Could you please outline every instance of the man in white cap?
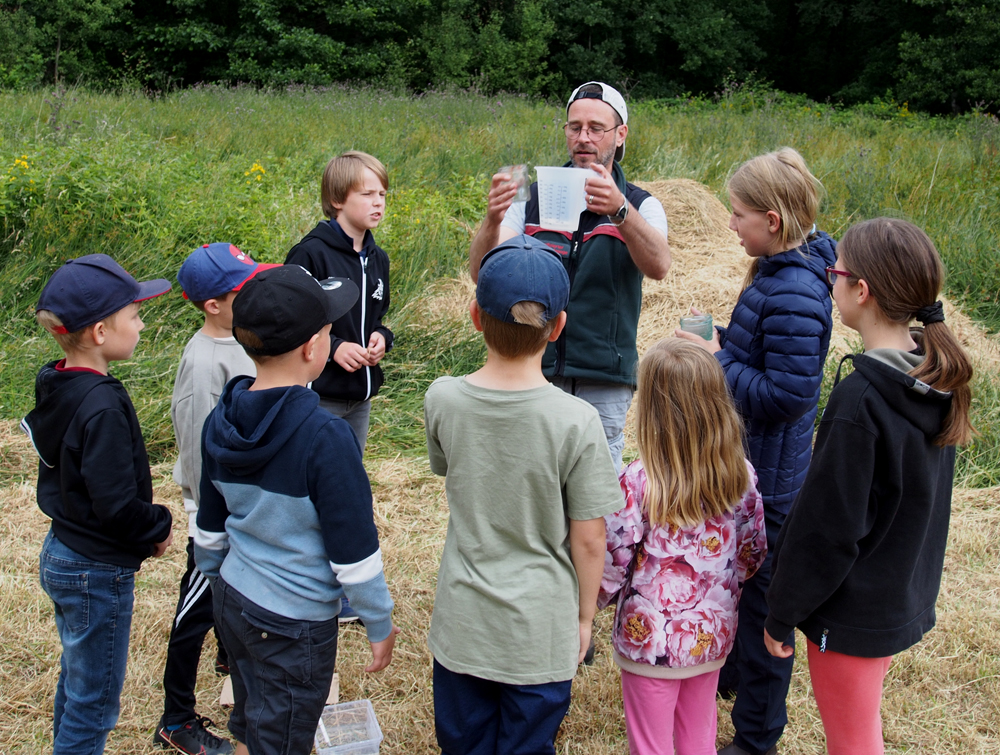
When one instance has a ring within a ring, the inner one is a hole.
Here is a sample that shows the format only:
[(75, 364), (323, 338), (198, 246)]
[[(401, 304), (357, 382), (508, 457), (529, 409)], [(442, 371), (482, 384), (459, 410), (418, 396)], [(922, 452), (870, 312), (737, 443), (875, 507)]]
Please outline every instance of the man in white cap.
[(530, 201), (513, 203), (517, 187), (506, 173), (494, 174), (489, 194), (487, 214), (470, 247), (470, 269), (474, 282), (477, 278), (483, 255), (498, 244), (522, 233), (538, 238), (558, 252), (569, 274), (571, 285), (567, 324), (562, 336), (546, 350), (542, 372), (553, 384), (591, 403), (599, 411), (616, 469), (621, 470), (625, 417), (634, 393), (637, 358), (636, 334), (641, 303), (642, 276), (664, 279), (671, 263), (665, 214), (660, 201), (627, 181), (621, 165), (628, 129), (628, 109), (619, 91), (601, 82), (590, 82), (575, 89), (567, 104), (567, 121), (564, 127), (570, 159), (565, 165), (592, 169), (585, 185), (587, 208), (581, 215), (579, 227), (574, 233), (547, 229), (540, 224), (537, 184), (532, 184)]

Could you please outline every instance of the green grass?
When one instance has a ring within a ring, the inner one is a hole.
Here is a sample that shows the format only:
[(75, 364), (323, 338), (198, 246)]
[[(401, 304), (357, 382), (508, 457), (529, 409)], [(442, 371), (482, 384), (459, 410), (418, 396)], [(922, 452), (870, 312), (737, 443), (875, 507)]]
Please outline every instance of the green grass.
[[(174, 277), (189, 250), (209, 241), (231, 241), (262, 261), (277, 261), (319, 219), (318, 182), (327, 159), (349, 148), (375, 153), (388, 166), (391, 184), (386, 216), (376, 236), (392, 258), (392, 326), (398, 334), (397, 348), (386, 358), (387, 382), (373, 421), (371, 452), (379, 457), (422, 450), (422, 395), (430, 381), (439, 374), (468, 372), (483, 358), (480, 340), (422, 321), (411, 305), (435, 280), (463, 272), (469, 235), (482, 216), (489, 177), (501, 164), (561, 164), (565, 159), (562, 106), (513, 96), (486, 97), (467, 93), (432, 93), (418, 97), (376, 91), (339, 88), (270, 92), (205, 86), (160, 97), (71, 91), (56, 102), (52, 95), (0, 92), (0, 375), (0, 417), (18, 418), (33, 406), (33, 377), (42, 361), (59, 356), (56, 346), (33, 322), (32, 311), (44, 281), (64, 259), (94, 252), (110, 253), (138, 277)], [(1000, 125), (984, 114), (951, 120), (926, 118), (884, 101), (847, 112), (777, 93), (735, 89), (719, 102), (632, 102), (626, 166), (630, 180), (689, 177), (706, 183), (724, 199), (725, 179), (742, 160), (785, 144), (799, 148), (828, 191), (819, 225), (836, 237), (857, 220), (884, 213), (907, 217), (924, 226), (937, 243), (948, 268), (948, 292), (990, 330), (1000, 330)], [(147, 327), (133, 360), (113, 368), (130, 389), (154, 460), (166, 458), (174, 449), (169, 420), (170, 389), (182, 346), (198, 326), (197, 312), (175, 292), (143, 306)], [(976, 422), (983, 434), (962, 457), (965, 473), (980, 484), (995, 484), (1000, 473), (1000, 382), (988, 375), (977, 382)]]

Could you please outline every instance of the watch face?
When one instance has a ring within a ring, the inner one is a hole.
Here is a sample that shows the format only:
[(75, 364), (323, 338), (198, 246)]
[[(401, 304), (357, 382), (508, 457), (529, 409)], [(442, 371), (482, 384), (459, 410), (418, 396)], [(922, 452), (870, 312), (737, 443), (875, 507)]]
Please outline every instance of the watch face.
[(615, 215), (618, 219), (624, 219), (627, 214), (627, 206), (628, 208), (627, 201), (619, 210)]

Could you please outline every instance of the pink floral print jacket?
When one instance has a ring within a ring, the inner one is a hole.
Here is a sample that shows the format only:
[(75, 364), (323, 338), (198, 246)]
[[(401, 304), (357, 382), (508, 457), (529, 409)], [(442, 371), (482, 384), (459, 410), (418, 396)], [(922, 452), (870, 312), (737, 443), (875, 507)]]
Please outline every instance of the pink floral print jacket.
[(763, 503), (757, 489), (756, 473), (747, 461), (752, 481), (735, 509), (695, 526), (651, 526), (642, 505), (647, 479), (640, 460), (626, 466), (619, 478), (625, 501), (623, 509), (606, 517), (607, 547), (598, 607), (616, 604), (612, 641), (617, 665), (639, 675), (677, 678), (700, 674), (721, 666), (731, 650), (736, 635), (738, 602), (743, 583), (758, 570), (767, 553)]

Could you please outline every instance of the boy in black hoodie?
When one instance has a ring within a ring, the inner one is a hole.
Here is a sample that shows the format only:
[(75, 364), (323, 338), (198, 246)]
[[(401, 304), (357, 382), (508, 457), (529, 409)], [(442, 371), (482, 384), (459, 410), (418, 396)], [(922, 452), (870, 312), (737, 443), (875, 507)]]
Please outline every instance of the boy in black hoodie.
[(106, 737), (116, 724), (127, 659), (133, 601), (134, 575), (145, 558), (162, 556), (171, 541), (171, 515), (164, 506), (153, 504), (150, 468), (136, 413), (123, 385), (107, 373), (110, 362), (130, 359), (144, 327), (138, 313), (139, 302), (167, 293), (171, 285), (163, 279), (139, 283), (107, 255), (95, 254), (70, 260), (53, 274), (43, 290), (37, 306), (37, 318), (64, 351), (66, 358), (46, 364), (36, 378), (36, 408), (21, 422), (40, 457), (37, 491), (38, 506), (53, 520), (39, 556), (41, 585), (54, 603), (56, 623), (63, 649), (54, 705), (53, 753), (103, 753)]
[(331, 357), (320, 377), (311, 386), (320, 395), (320, 407), (347, 420), (357, 436), (363, 454), (369, 425), (371, 398), (377, 394), (384, 378), (379, 363), (393, 344), (393, 334), (382, 322), (390, 304), (388, 255), (375, 243), (372, 233), (384, 215), (388, 176), (384, 165), (376, 158), (363, 152), (349, 151), (330, 161), (325, 169), (321, 186), (322, 208), (327, 218), (290, 250), (285, 262), (303, 267), (319, 280), (334, 277), (349, 278), (359, 287), (361, 295), (351, 311), (333, 324), (331, 335)]

